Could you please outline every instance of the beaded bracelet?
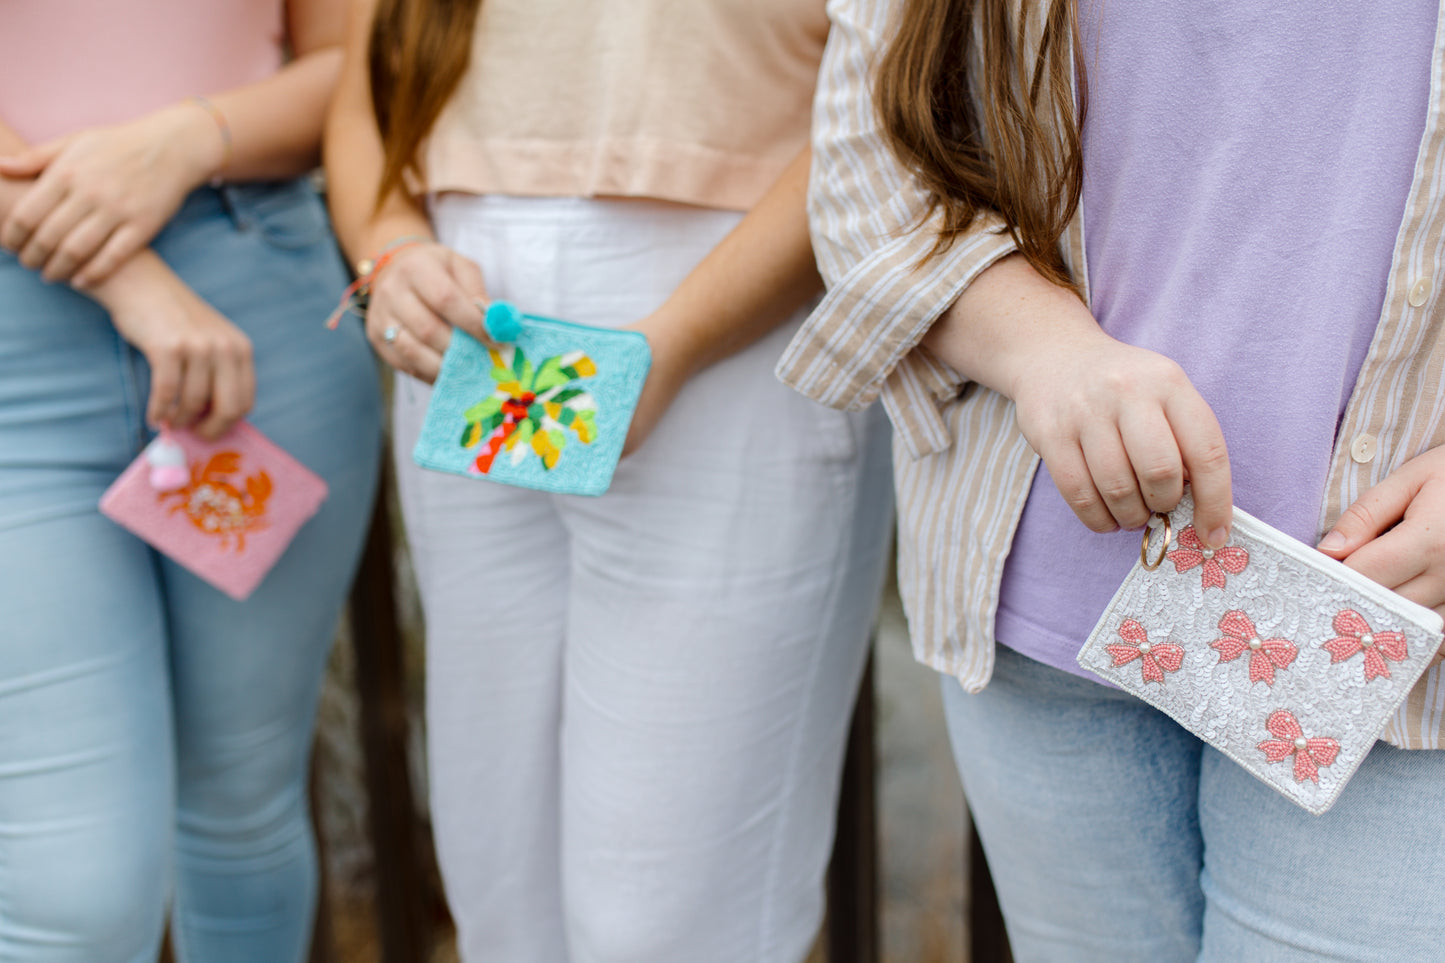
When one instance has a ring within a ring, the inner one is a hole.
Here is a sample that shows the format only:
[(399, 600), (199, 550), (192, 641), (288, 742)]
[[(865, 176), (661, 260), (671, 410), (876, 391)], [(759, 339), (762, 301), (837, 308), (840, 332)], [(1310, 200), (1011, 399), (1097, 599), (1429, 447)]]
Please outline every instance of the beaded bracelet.
[(385, 266), (402, 251), (415, 245), (432, 242), (433, 238), (420, 235), (404, 235), (391, 241), (375, 254), (359, 261), (355, 266), (356, 278), (344, 291), (337, 307), (327, 320), (326, 327), (335, 329), (344, 315), (349, 311), (364, 319), (368, 305), (371, 286)]

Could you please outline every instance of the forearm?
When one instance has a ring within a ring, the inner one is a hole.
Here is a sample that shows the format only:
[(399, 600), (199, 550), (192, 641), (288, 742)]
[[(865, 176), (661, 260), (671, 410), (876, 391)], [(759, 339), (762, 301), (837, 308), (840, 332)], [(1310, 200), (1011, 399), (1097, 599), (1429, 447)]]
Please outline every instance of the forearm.
[(344, 102), (339, 91), (338, 100), (328, 120), (324, 149), (328, 201), (335, 231), (343, 249), (352, 263), (374, 254), (388, 243), (405, 236), (431, 237), (432, 228), (424, 212), (413, 199), (392, 191), (379, 207), (375, 202), (382, 169), (382, 148), (368, 100), (353, 106)]
[(211, 163), (193, 187), (219, 175), (234, 181), (286, 179), (307, 172), (319, 163), (322, 132), (326, 113), (339, 76), (342, 59), (342, 0), (285, 0), (286, 32), (295, 59), (264, 80), (210, 96), (209, 101), (224, 118), (231, 135), (230, 157), (217, 125), (197, 104), (180, 104), (189, 111), (189, 120)]
[[(137, 302), (145, 297), (147, 288), (158, 283), (180, 282), (161, 258), (149, 250), (143, 250), (133, 257), (108, 281), (90, 290), (86, 293), (108, 309), (114, 311), (125, 305)], [(0, 176), (0, 221), (8, 214), (11, 207), (24, 195), (33, 179), (14, 179)], [(24, 149), (28, 144), (11, 128), (0, 119), (0, 153), (13, 153)]]
[(315, 167), (319, 161), (322, 129), (326, 112), (340, 71), (342, 52), (338, 45), (307, 52), (264, 80), (208, 98), (224, 117), (231, 133), (232, 149), (228, 160), (216, 124), (197, 104), (181, 105), (200, 116), (192, 119), (201, 128), (198, 138), (208, 138), (214, 165), (203, 181), (217, 175), (233, 181), (274, 180), (297, 176)]
[(113, 314), (127, 310), (144, 310), (147, 299), (155, 296), (159, 286), (185, 284), (161, 257), (149, 249), (144, 249), (127, 260), (109, 279), (83, 292)]
[(423, 211), (412, 198), (393, 191), (379, 207), (375, 202), (383, 168), (383, 146), (372, 107), (366, 54), (373, 4), (370, 0), (355, 0), (348, 6), (344, 56), (336, 92), (326, 122), (323, 152), (333, 224), (342, 246), (353, 263), (373, 253), (396, 238), (409, 235), (431, 236), (431, 227)]
[(822, 283), (817, 270), (808, 231), (806, 199), (810, 154), (805, 149), (788, 167), (760, 201), (687, 277), (652, 317), (656, 336), (675, 339), (682, 355), (696, 371), (741, 350), (781, 324), (821, 290)]
[(1072, 292), (1041, 277), (1020, 254), (1010, 254), (983, 271), (929, 329), (920, 342), (938, 358), (968, 378), (1011, 398), (1016, 396), (1018, 379), (1027, 375), (1040, 346), (1056, 347), (1103, 336), (1102, 331), (1082, 301)]
[[(164, 163), (158, 170), (186, 193), (218, 177), (233, 181), (276, 180), (297, 176), (315, 167), (319, 159), (322, 125), (340, 65), (341, 50), (334, 46), (307, 53), (265, 80), (206, 98), (215, 114), (198, 101), (188, 100), (170, 104), (116, 129), (143, 130)], [(18, 154), (27, 146), (10, 131), (10, 136), (0, 138), (0, 155)]]

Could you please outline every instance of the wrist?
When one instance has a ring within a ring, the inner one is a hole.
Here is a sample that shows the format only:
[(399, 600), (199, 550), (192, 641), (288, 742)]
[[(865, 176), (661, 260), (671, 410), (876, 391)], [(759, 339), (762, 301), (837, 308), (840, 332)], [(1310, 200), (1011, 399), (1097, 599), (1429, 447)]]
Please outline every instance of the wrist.
[(392, 262), (423, 246), (432, 245), (437, 242), (429, 235), (403, 235), (388, 242), (374, 253), (363, 258), (354, 265), (354, 278), (344, 291), (336, 308), (326, 321), (326, 328), (334, 329), (338, 326), (342, 317), (349, 312), (363, 318), (369, 308), (374, 285), (386, 267)]
[(386, 249), (403, 240), (417, 240), (421, 242), (435, 242), (435, 237), (428, 222), (410, 217), (388, 217), (368, 224), (350, 242), (345, 244), (345, 252), (354, 273), (366, 273), (359, 270), (362, 262), (375, 260)]
[(983, 271), (926, 335), (924, 343), (941, 359), (964, 375), (1017, 401), (1019, 392), (1042, 377), (1055, 378), (1084, 357), (1116, 342), (1100, 327), (1086, 304), (1072, 291), (1043, 278), (1019, 255), (1010, 255)]
[(1002, 352), (999, 362), (1004, 394), (1016, 402), (1032, 387), (1050, 386), (1084, 377), (1101, 367), (1108, 358), (1106, 352), (1120, 344), (1089, 319), (1090, 327), (1063, 325), (1057, 333), (1049, 334), (1038, 332), (1031, 338), (1019, 339), (1009, 351)]
[(215, 185), (223, 179), (233, 158), (234, 150), (231, 127), (224, 114), (210, 100), (196, 95), (167, 109), (173, 112), (177, 132), (186, 146), (185, 155), (188, 164), (188, 174), (194, 188), (209, 183)]
[(708, 364), (706, 345), (690, 331), (685, 319), (669, 315), (664, 307), (638, 322), (633, 328), (646, 336), (655, 361), (682, 380), (687, 380)]
[(374, 280), (388, 263), (400, 257), (404, 252), (421, 245), (435, 243), (434, 238), (429, 234), (412, 233), (395, 236), (358, 261), (354, 266), (354, 273), (360, 278), (365, 278), (368, 284)]
[(162, 279), (166, 272), (163, 263), (151, 252), (143, 250), (131, 258), (103, 283), (87, 289), (85, 293), (103, 306), (112, 314), (123, 313), (132, 308), (143, 310), (147, 300), (154, 296), (156, 282)]
[(229, 156), (229, 149), (226, 138), (204, 109), (189, 101), (166, 106), (153, 114), (151, 119), (165, 148), (162, 158), (168, 154), (175, 168), (169, 174), (184, 185), (187, 191), (217, 181)]

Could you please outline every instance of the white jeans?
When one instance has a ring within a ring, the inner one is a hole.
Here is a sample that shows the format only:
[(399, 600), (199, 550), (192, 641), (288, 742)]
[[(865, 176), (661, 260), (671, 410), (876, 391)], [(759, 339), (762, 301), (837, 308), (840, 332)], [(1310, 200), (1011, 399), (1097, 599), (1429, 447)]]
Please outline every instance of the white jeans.
[[(417, 469), (408, 458), (429, 396), (424, 384), (400, 378), (396, 395), (396, 433), (401, 495), (428, 626), (427, 709), (433, 816), (443, 877), (466, 960), (514, 963), (794, 963), (804, 958), (818, 928), (845, 735), (881, 583), (892, 502), (887, 430), (877, 412), (848, 414), (820, 407), (783, 388), (771, 372), (799, 317), (749, 349), (704, 371), (684, 390), (642, 449), (619, 465), (611, 490), (602, 498), (556, 496)], [(646, 316), (737, 221), (737, 214), (649, 202), (447, 196), (433, 210), (441, 240), (480, 262), (491, 293), (537, 313), (612, 327)]]

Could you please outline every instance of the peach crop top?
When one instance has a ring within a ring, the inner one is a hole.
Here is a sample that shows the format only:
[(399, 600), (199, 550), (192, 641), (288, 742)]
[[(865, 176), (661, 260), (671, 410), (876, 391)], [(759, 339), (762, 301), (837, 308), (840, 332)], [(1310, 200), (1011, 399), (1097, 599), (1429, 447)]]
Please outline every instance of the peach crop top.
[(649, 197), (723, 209), (750, 209), (807, 142), (814, 84), (828, 28), (824, 0), (482, 0), (469, 70), (434, 129), (424, 152), (427, 190), (520, 195)]
[(189, 96), (211, 94), (266, 78), (282, 66), (284, 25), (284, 0), (0, 0), (0, 118), (31, 144), (81, 129), (131, 119)]

